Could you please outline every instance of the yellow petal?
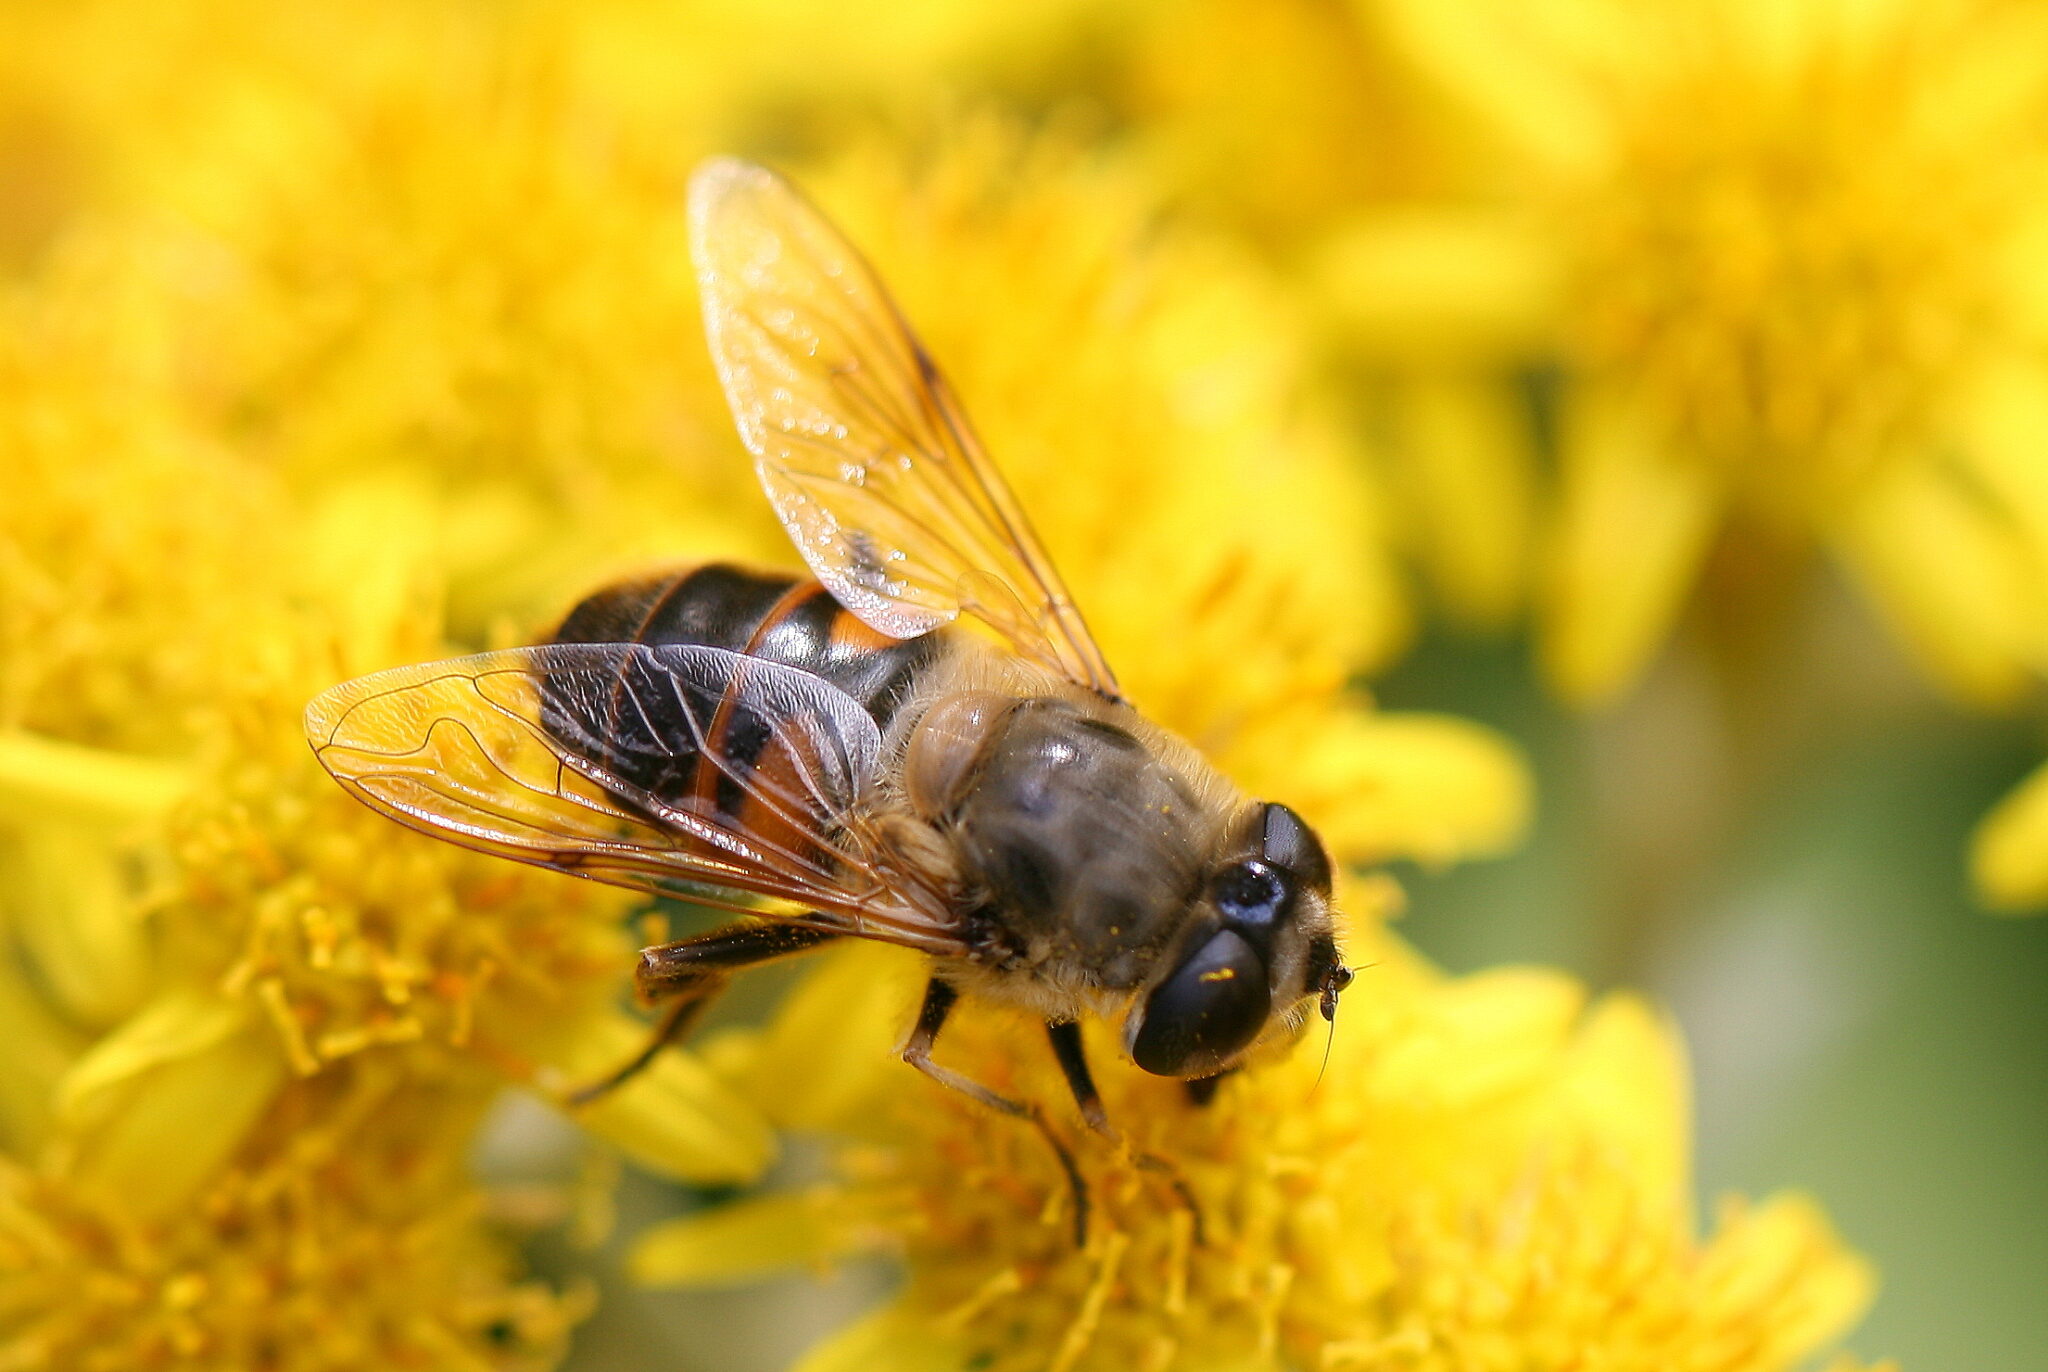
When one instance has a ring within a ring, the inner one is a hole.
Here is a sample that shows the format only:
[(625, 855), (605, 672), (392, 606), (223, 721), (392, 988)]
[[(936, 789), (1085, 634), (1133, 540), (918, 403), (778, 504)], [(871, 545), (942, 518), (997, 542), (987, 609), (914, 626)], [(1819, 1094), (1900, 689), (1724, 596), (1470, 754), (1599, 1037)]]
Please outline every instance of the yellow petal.
[(121, 841), (134, 826), (159, 818), (187, 789), (191, 781), (184, 767), (113, 751), (79, 746), (20, 730), (0, 730), (0, 817), (17, 828), (11, 861), (0, 875), (0, 900), (39, 978), (67, 1015), (84, 1024), (107, 1027), (133, 1011), (148, 992), (149, 955), (133, 889), (132, 862)]
[(1565, 0), (1534, 6), (1505, 4), (1495, 0), (1389, 0), (1374, 7), (1384, 15), (1392, 35), (1431, 75), (1489, 120), (1494, 131), (1521, 153), (1560, 168), (1583, 168), (1607, 156), (1611, 135), (1587, 75), (1586, 62), (1634, 49), (1638, 66), (1651, 52), (1621, 25), (1626, 10), (1594, 0)]
[(1419, 1020), (1398, 1042), (1388, 1045), (1377, 1068), (1384, 1076), (1377, 1086), (1389, 1096), (1431, 1102), (1433, 1106), (1463, 1106), (1523, 1089), (1535, 1083), (1569, 1037), (1585, 1004), (1584, 989), (1564, 974), (1536, 968), (1506, 968), (1447, 981), (1426, 1019)]
[[(2044, 17), (2035, 7), (2019, 6), (1974, 14), (1973, 23), (1952, 28), (1940, 44), (1929, 45), (1928, 58), (1916, 72), (1909, 109), (1914, 134), (1932, 146), (1981, 147), (1994, 143), (2010, 128), (2031, 126), (2048, 71), (2048, 34), (2043, 31)], [(1879, 22), (1893, 31), (1879, 36), (1895, 42), (1901, 15), (1887, 12)], [(1896, 5), (1910, 16), (1910, 5)]]
[(972, 1337), (932, 1319), (929, 1314), (900, 1303), (886, 1307), (851, 1324), (815, 1346), (799, 1360), (790, 1372), (873, 1372), (878, 1368), (892, 1372), (966, 1372), (975, 1366)]
[(366, 475), (338, 485), (318, 502), (301, 541), (306, 580), (316, 588), (339, 641), (373, 640), (392, 624), (405, 622), (407, 609), (418, 604), (433, 582), (423, 579), (423, 570), (441, 565), (446, 539), (433, 491), (423, 473), (415, 470)]
[(2048, 662), (2048, 463), (2042, 460), (2042, 435), (2048, 432), (2048, 376), (2032, 364), (1982, 367), (1958, 404), (1956, 418), (1962, 449), (1956, 460), (1966, 466), (1969, 482), (1991, 498), (1999, 525), (2009, 530), (2022, 595), (2036, 608), (2020, 610), (2022, 641), (2016, 650), (2033, 662), (2038, 673)]
[(1451, 614), (1478, 627), (1501, 628), (1520, 609), (1530, 575), (1529, 556), (1535, 495), (1530, 420), (1506, 377), (1487, 373), (1418, 376), (1396, 383), (1393, 473), (1412, 515), (1415, 549)]
[(87, 1046), (87, 1038), (53, 1014), (43, 995), (14, 958), (0, 958), (0, 1043), (7, 1046), (0, 1054), (0, 1152), (19, 1158), (37, 1156), (52, 1118), (56, 1086)]
[(629, 1273), (636, 1282), (652, 1285), (699, 1286), (741, 1285), (789, 1272), (817, 1269), (857, 1247), (835, 1190), (815, 1189), (748, 1197), (651, 1227), (636, 1240), (626, 1260)]
[(1995, 707), (2013, 700), (2029, 680), (2025, 665), (2038, 639), (2042, 605), (2034, 567), (2007, 517), (1942, 467), (1930, 462), (1899, 462), (1881, 476), (1837, 525), (1835, 544), (1859, 582), (1935, 678), (1968, 702)]
[(1596, 1135), (1631, 1163), (1641, 1196), (1683, 1198), (1689, 1193), (1691, 1109), (1686, 1058), (1676, 1026), (1637, 996), (1616, 993), (1601, 1000), (1582, 1023), (1564, 1062), (1563, 1092), (1574, 1102)]
[(1621, 397), (1595, 389), (1568, 404), (1562, 432), (1567, 475), (1544, 587), (1542, 660), (1553, 685), (1566, 699), (1587, 705), (1605, 702), (1630, 684), (1666, 635), (1691, 585), (1712, 531), (1719, 496), (1701, 468), (1661, 449)]
[(0, 730), (0, 816), (31, 822), (61, 816), (102, 822), (108, 819), (151, 819), (163, 813), (186, 789), (189, 779), (183, 768), (157, 760), (72, 744), (20, 730)]
[[(653, 1171), (677, 1178), (706, 1183), (743, 1183), (757, 1179), (776, 1155), (775, 1139), (762, 1115), (683, 1048), (668, 1048), (624, 1085), (570, 1112), (575, 1121)], [(633, 1058), (647, 1043), (650, 1027), (619, 1012), (608, 1011), (568, 1024), (537, 1021), (505, 1036), (543, 1064), (541, 1079), (552, 1089), (570, 1090), (598, 1079)]]
[(125, 1211), (147, 1217), (174, 1210), (228, 1158), (286, 1080), (286, 1064), (275, 1037), (246, 1004), (194, 989), (165, 993), (81, 1058), (61, 1082), (58, 1095), (56, 1145), (61, 1166), (81, 1187), (117, 1201)]
[(1736, 1200), (1722, 1203), (1717, 1240), (1703, 1252), (1700, 1284), (1721, 1305), (1777, 1305), (1776, 1317), (1763, 1325), (1770, 1333), (1770, 1345), (1755, 1351), (1758, 1366), (1790, 1365), (1809, 1349), (1831, 1342), (1858, 1320), (1876, 1295), (1876, 1274), (1868, 1262), (1843, 1247), (1819, 1206), (1801, 1194), (1780, 1194), (1753, 1205)]
[(2036, 355), (2043, 340), (2048, 338), (2048, 203), (2037, 202), (2033, 211), (2002, 247), (2003, 270), (1998, 275), (2006, 283), (2007, 303), (2022, 335)]
[(2036, 547), (2048, 542), (2048, 462), (2042, 462), (2041, 435), (2048, 427), (2048, 377), (2032, 365), (1986, 366), (1976, 373), (1957, 406), (1957, 423), (1966, 445), (1970, 470), (1981, 477)]
[(133, 1012), (150, 992), (153, 961), (133, 872), (132, 854), (100, 828), (74, 819), (61, 819), (22, 829), (11, 845), (13, 861), (0, 869), (0, 907), (14, 931), (24, 957), (56, 1006), (73, 1021), (97, 1028), (108, 1028)]
[(1516, 745), (1487, 727), (1450, 716), (1340, 708), (1303, 720), (1276, 721), (1246, 736), (1226, 761), (1253, 792), (1282, 799), (1309, 815), (1333, 853), (1346, 862), (1369, 863), (1399, 856), (1434, 864), (1502, 851), (1518, 839), (1528, 820), (1533, 782)]
[(910, 1086), (896, 1052), (910, 1029), (927, 972), (924, 960), (897, 948), (850, 941), (811, 960), (812, 970), (788, 998), (758, 1042), (746, 1076), (746, 1094), (782, 1128), (802, 1130), (858, 1129), (864, 1110), (890, 1082)]
[(2033, 912), (2048, 904), (2048, 765), (2037, 769), (2003, 799), (1980, 821), (1972, 840), (1970, 856), (1971, 878), (1980, 898), (1995, 909), (2011, 912)]

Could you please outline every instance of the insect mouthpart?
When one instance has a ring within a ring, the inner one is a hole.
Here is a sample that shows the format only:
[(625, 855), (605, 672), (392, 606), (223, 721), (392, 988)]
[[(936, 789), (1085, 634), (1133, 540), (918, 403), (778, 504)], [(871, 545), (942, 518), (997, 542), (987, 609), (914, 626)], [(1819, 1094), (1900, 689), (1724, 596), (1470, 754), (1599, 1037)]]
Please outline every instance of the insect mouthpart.
[(1339, 965), (1332, 967), (1320, 983), (1320, 1012), (1325, 1020), (1333, 1024), (1339, 995), (1354, 981), (1355, 974), (1352, 969)]

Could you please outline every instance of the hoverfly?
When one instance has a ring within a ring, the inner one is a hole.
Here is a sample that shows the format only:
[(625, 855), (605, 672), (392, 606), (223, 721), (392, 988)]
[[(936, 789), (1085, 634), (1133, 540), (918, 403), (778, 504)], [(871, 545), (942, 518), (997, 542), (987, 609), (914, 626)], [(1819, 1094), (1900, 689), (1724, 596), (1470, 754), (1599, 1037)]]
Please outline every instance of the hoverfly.
[(1083, 1053), (1079, 1017), (1123, 1015), (1123, 1046), (1141, 1070), (1202, 1085), (1231, 1070), (1255, 1045), (1293, 1030), (1311, 997), (1328, 1019), (1350, 978), (1333, 940), (1330, 863), (1317, 836), (1291, 808), (1242, 796), (1193, 750), (1132, 708), (1008, 487), (978, 443), (953, 394), (860, 254), (791, 186), (761, 166), (720, 158), (697, 169), (689, 189), (690, 232), (711, 354), (738, 428), (773, 507), (815, 579), (711, 565), (611, 586), (577, 604), (545, 644), (381, 672), (333, 688), (310, 703), (305, 722), (317, 758), (353, 796), (397, 821), (468, 847), (592, 879), (733, 910), (748, 919), (641, 953), (635, 985), (667, 1013), (648, 1051), (600, 1086), (615, 1084), (687, 1028), (734, 971), (852, 936), (903, 945), (933, 959), (926, 993), (901, 1057), (942, 1084), (1045, 1129), (1086, 1212), (1078, 1171), (1034, 1104), (1004, 1096), (931, 1060), (932, 1048), (960, 994), (987, 996), (1040, 1016), (1085, 1121), (1113, 1139)]

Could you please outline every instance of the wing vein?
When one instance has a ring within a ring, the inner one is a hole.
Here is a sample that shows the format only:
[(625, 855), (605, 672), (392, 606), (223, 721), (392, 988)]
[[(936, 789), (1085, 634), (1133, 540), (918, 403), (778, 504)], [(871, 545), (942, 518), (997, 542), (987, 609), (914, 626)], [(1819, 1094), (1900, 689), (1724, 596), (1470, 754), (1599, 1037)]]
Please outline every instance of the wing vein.
[(984, 451), (950, 388), (861, 254), (791, 187), (760, 167), (719, 159), (700, 169), (692, 184), (692, 245), (704, 297), (707, 331), (728, 401), (779, 515), (808, 564), (849, 610), (882, 633), (908, 638), (965, 614), (981, 622), (1020, 655), (1102, 694), (1116, 695), (1115, 678), (1016, 499)]

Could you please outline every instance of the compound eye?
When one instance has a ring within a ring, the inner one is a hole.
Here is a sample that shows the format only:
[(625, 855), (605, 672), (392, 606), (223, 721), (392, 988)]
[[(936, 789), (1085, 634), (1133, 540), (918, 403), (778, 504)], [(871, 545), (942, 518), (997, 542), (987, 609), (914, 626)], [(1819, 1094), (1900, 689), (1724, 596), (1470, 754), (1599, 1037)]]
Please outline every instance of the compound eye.
[(1328, 856), (1318, 836), (1291, 808), (1279, 803), (1266, 803), (1261, 830), (1261, 854), (1267, 861), (1292, 874), (1308, 887), (1327, 893), (1332, 885), (1332, 871)]
[(1141, 1069), (1157, 1075), (1186, 1078), (1206, 1076), (1223, 1069), (1258, 1036), (1270, 1012), (1270, 993), (1265, 963), (1247, 940), (1227, 928), (1215, 934), (1152, 992), (1130, 1051)]
[(1212, 880), (1211, 894), (1218, 911), (1231, 924), (1247, 932), (1262, 931), (1278, 919), (1291, 894), (1289, 885), (1283, 874), (1261, 861), (1251, 859), (1226, 865)]

